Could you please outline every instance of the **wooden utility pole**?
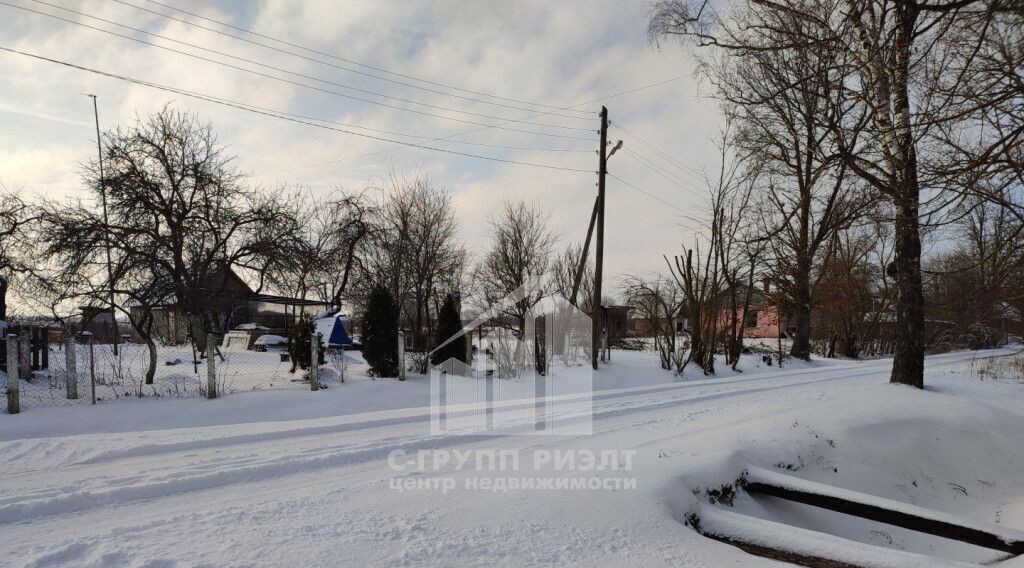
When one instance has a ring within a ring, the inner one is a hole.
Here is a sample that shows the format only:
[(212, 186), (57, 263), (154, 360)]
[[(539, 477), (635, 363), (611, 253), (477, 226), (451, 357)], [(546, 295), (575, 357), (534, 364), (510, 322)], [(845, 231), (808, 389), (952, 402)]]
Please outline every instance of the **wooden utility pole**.
[(591, 240), (598, 212), (599, 204), (599, 200), (595, 198), (595, 201), (581, 255), (575, 276), (570, 301), (573, 306), (577, 306), (578, 291), (584, 274)]
[(103, 165), (101, 140), (101, 136), (98, 119), (98, 109), (97, 96), (93, 94), (85, 94), (93, 100), (98, 156), (99, 178), (99, 186), (101, 198), (104, 232), (104, 237), (106, 248), (107, 269), (109, 285), (109, 298), (111, 313), (111, 322), (114, 331), (113, 348), (113, 354), (118, 356), (118, 346), (120, 339), (120, 331), (117, 323), (112, 264), (110, 245), (108, 212)]
[(607, 167), (607, 146), (608, 112), (606, 107), (602, 106), (600, 117), (601, 121), (599, 155), (597, 211), (595, 254), (595, 270), (594, 293), (591, 312), (592, 324), (592, 366), (594, 370), (598, 369), (598, 358), (603, 322), (603, 312), (601, 303), (603, 268), (604, 224), (605, 214), (605, 191)]

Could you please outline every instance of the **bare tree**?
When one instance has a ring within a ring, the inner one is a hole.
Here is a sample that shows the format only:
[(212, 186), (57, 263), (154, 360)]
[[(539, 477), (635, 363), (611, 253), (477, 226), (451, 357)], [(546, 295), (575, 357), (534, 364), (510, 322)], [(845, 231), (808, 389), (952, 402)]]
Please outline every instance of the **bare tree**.
[[(676, 283), (682, 292), (689, 323), (689, 337), (690, 347), (686, 359), (680, 367), (684, 366), (691, 361), (701, 368), (705, 375), (714, 374), (715, 344), (720, 313), (719, 304), (721, 289), (721, 279), (714, 241), (706, 247), (706, 253), (702, 256), (699, 240), (692, 249), (684, 249), (684, 254), (675, 256), (671, 260), (665, 255), (665, 260)], [(718, 216), (712, 221), (712, 235), (717, 234)]]
[(371, 232), (373, 211), (364, 194), (348, 194), (339, 189), (324, 198), (319, 198), (308, 192), (300, 192), (295, 200), (296, 234), (292, 242), (288, 243), (288, 251), (281, 263), (276, 264), (267, 276), (270, 285), (288, 295), (306, 299), (310, 294), (340, 310), (358, 261), (359, 245)]
[(640, 318), (650, 323), (655, 342), (655, 348), (658, 352), (661, 368), (681, 373), (689, 360), (682, 355), (682, 346), (678, 344), (679, 335), (675, 326), (675, 321), (682, 311), (685, 304), (681, 288), (669, 279), (660, 275), (644, 276), (631, 274), (624, 279), (624, 292), (626, 301)]
[(7, 299), (10, 284), (15, 275), (29, 269), (31, 264), (29, 251), (31, 246), (28, 231), (37, 218), (34, 208), (24, 200), (18, 191), (8, 189), (0, 182), (0, 321), (6, 320), (8, 310)]
[(763, 213), (754, 209), (754, 192), (763, 174), (763, 160), (757, 152), (752, 152), (738, 144), (738, 139), (744, 136), (743, 132), (734, 128), (735, 108), (731, 103), (726, 103), (724, 124), (715, 143), (719, 153), (719, 167), (716, 177), (705, 180), (710, 190), (710, 202), (713, 218), (710, 242), (719, 272), (723, 297), (715, 298), (716, 310), (725, 305), (724, 322), (720, 311), (712, 316), (716, 318), (715, 325), (721, 324), (722, 345), (726, 364), (736, 371), (743, 348), (743, 319), (750, 310), (754, 280), (765, 238), (755, 232)]
[(858, 358), (865, 350), (874, 354), (885, 351), (893, 339), (885, 326), (891, 313), (893, 296), (885, 268), (891, 261), (891, 228), (878, 214), (871, 214), (868, 221), (836, 233), (826, 245), (827, 251), (814, 283), (816, 296), (819, 300), (818, 328), (814, 338), (826, 342), (821, 354), (832, 358), (838, 353), (849, 358)]
[[(83, 304), (102, 305), (109, 301), (111, 289), (123, 301), (116, 305), (116, 311), (127, 317), (138, 335), (147, 345), (149, 360), (144, 383), (153, 384), (157, 365), (157, 347), (153, 331), (153, 311), (156, 306), (166, 305), (173, 296), (173, 282), (166, 274), (153, 270), (145, 251), (140, 248), (141, 241), (133, 231), (106, 230), (99, 207), (78, 203), (63, 204), (50, 202), (41, 206), (39, 239), (44, 245), (43, 255), (47, 260), (46, 268), (37, 274), (40, 297), (45, 297), (55, 313), (60, 304), (79, 305)], [(109, 243), (111, 267), (108, 272), (106, 251)]]
[[(930, 260), (927, 264), (925, 283), (926, 305), (930, 318), (948, 322), (954, 327), (950, 331), (962, 336), (974, 326), (981, 326), (1005, 335), (1019, 330), (1024, 297), (1020, 290), (1020, 282), (1024, 274), (1024, 234), (1021, 230), (1022, 222), (1007, 208), (973, 198), (970, 211), (955, 224), (954, 245)], [(955, 343), (959, 343), (955, 337), (950, 339)]]
[(466, 257), (465, 247), (458, 237), (458, 222), (450, 193), (422, 178), (409, 181), (392, 173), (381, 190), (382, 202), (375, 208), (373, 219), (363, 221), (366, 231), (361, 241), (361, 277), (364, 289), (376, 282), (385, 285), (391, 292), (407, 326), (413, 330), (415, 346), (419, 349), (427, 350), (430, 331), (445, 294), (458, 291), (461, 284)]
[[(223, 296), (231, 271), (239, 271), (257, 281), (256, 289), (262, 289), (269, 270), (284, 260), (288, 243), (293, 241), (297, 226), (290, 205), (277, 194), (246, 189), (217, 140), (211, 125), (201, 123), (196, 116), (167, 107), (148, 118), (103, 135), (105, 177), (100, 181), (98, 165), (91, 162), (86, 168), (84, 184), (98, 192), (101, 181), (106, 190), (109, 209), (109, 225), (106, 229), (112, 254), (146, 275), (156, 289), (170, 289), (164, 304), (173, 304), (188, 318), (190, 338), (199, 351), (204, 351), (207, 332), (223, 331), (228, 322), (217, 315), (216, 302)], [(72, 235), (81, 230), (90, 234), (90, 242), (104, 242), (105, 236), (95, 236), (97, 217), (95, 210), (81, 210), (66, 217), (59, 206), (49, 207), (50, 245), (51, 254), (66, 253), (75, 246)]]
[(474, 281), (478, 302), (484, 310), (522, 287), (523, 298), (504, 310), (496, 324), (511, 330), (521, 339), (526, 329), (525, 313), (547, 295), (543, 285), (551, 263), (555, 238), (549, 227), (550, 217), (538, 206), (522, 201), (506, 202), (502, 210), (489, 221), (493, 243), (474, 271)]
[[(574, 287), (577, 308), (586, 313), (590, 313), (593, 302), (594, 270), (593, 263), (588, 261), (580, 274), (580, 263), (583, 249), (582, 245), (575, 244), (569, 246), (552, 261), (552, 288), (568, 300), (573, 300)], [(577, 285), (577, 276), (580, 280)]]
[[(923, 187), (940, 194), (949, 186), (936, 185), (946, 164), (936, 160), (924, 162), (940, 170), (921, 169), (918, 158), (919, 150), (928, 148), (940, 124), (961, 122), (964, 113), (950, 93), (960, 93), (973, 78), (967, 70), (974, 68), (976, 50), (960, 49), (986, 37), (1002, 3), (977, 0), (944, 1), (878, 0), (753, 0), (718, 11), (709, 0), (658, 0), (652, 12), (648, 32), (653, 41), (673, 36), (693, 40), (699, 45), (716, 46), (733, 52), (776, 51), (794, 57), (804, 51), (834, 49), (842, 53), (856, 79), (842, 84), (867, 120), (833, 124), (837, 153), (847, 168), (889, 199), (895, 214), (895, 260), (889, 268), (897, 288), (895, 357), (890, 381), (923, 387), (924, 315), (921, 270), (920, 201)], [(784, 18), (800, 22), (801, 26), (780, 29), (773, 24)]]

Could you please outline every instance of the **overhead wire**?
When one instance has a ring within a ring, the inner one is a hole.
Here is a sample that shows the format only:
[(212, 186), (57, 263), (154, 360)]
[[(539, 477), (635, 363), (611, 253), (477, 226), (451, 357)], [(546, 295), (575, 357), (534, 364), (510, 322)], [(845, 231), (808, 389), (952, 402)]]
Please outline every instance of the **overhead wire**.
[[(37, 14), (153, 47), (280, 82), (358, 101), (434, 118), (528, 134), (578, 140), (591, 141), (591, 138), (514, 128), (507, 126), (490, 124), (428, 112), (364, 98), (265, 73), (255, 70), (180, 50), (52, 14), (0, 0), (1, 5)], [(525, 124), (538, 127), (587, 132), (592, 129), (529, 122), (524, 119), (515, 119), (469, 112), (412, 101), (412, 103), (443, 110), (507, 122)], [(338, 83), (287, 70), (212, 50), (208, 51), (278, 71), (361, 92), (371, 92)], [(204, 48), (120, 24), (112, 24), (200, 49)], [(63, 10), (77, 12), (68, 8), (56, 7)], [(396, 98), (381, 94), (373, 93), (378, 96)], [(84, 15), (100, 20), (107, 21), (100, 18)], [(408, 103), (408, 99), (398, 99)], [(45, 4), (39, 0), (31, 0)]]
[[(579, 112), (571, 108), (559, 108), (553, 105), (500, 96), (458, 87), (446, 83), (429, 80), (364, 63), (312, 48), (218, 20), (193, 12), (153, 0), (143, 0), (151, 4), (247, 34), (338, 61), (395, 76), (457, 91), (500, 100), (561, 111), (568, 110)], [(128, 2), (124, 0), (113, 0), (117, 3), (165, 18), (231, 38), (296, 56), (300, 55), (206, 26)], [(343, 67), (338, 67), (351, 72), (379, 80), (453, 97), (466, 98), (413, 84)], [(472, 98), (467, 98), (469, 100), (502, 106), (495, 103)], [(508, 107), (520, 110), (532, 110), (519, 107)]]
[[(668, 79), (662, 80), (626, 90), (603, 96), (572, 105), (568, 105), (558, 108), (562, 109), (574, 108), (598, 102), (606, 101), (611, 99), (671, 83), (686, 77), (688, 75), (680, 75)], [(324, 162), (320, 162), (268, 172), (253, 174), (257, 177), (281, 173), (333, 164), (368, 156), (389, 152), (396, 149), (392, 147), (383, 149), (373, 152), (356, 155)], [(437, 140), (449, 140), (454, 137), (488, 130), (488, 126), (457, 133)]]
[(621, 122), (615, 121), (610, 121), (611, 124), (621, 130), (629, 136), (653, 152), (663, 160), (670, 164), (682, 172), (691, 175), (703, 175), (699, 171), (678, 161), (666, 152), (658, 148), (630, 129), (626, 128)]
[[(678, 211), (683, 218), (696, 223), (701, 227), (706, 221), (688, 214), (683, 208), (661, 197), (625, 180), (617, 175), (611, 173), (607, 173), (608, 176), (616, 180), (630, 188)], [(696, 227), (686, 226), (688, 228), (696, 230)]]
[(557, 170), (587, 173), (593, 173), (591, 169), (571, 168), (546, 164), (507, 159), (463, 152), (421, 144), (402, 141), (340, 128), (287, 116), (271, 111), (257, 109), (240, 102), (206, 95), (198, 92), (172, 87), (104, 71), (3, 46), (0, 46), (0, 50), (116, 79), (173, 93), (287, 121), (396, 144), (450, 154), (499, 162)]

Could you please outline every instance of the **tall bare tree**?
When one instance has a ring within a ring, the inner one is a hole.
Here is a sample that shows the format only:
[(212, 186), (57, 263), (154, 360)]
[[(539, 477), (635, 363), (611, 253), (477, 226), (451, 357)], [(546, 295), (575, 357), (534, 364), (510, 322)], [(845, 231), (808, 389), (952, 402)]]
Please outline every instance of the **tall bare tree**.
[(293, 297), (307, 298), (310, 294), (337, 309), (341, 308), (354, 272), (359, 264), (360, 243), (371, 234), (374, 210), (363, 193), (350, 194), (338, 189), (322, 199), (307, 192), (299, 192), (295, 214), (297, 222), (295, 238), (288, 244), (289, 250), (282, 262), (277, 264), (268, 273), (268, 280), (273, 287)]
[(548, 293), (544, 288), (556, 239), (549, 226), (550, 216), (538, 206), (522, 201), (508, 201), (498, 214), (490, 220), (493, 243), (474, 271), (474, 285), (480, 307), (486, 309), (519, 289), (523, 288), (523, 298), (502, 312), (497, 324), (508, 328), (521, 338), (526, 329), (526, 313)]
[[(922, 286), (920, 208), (922, 189), (941, 194), (949, 186), (938, 184), (946, 164), (937, 160), (923, 162), (937, 170), (922, 169), (918, 152), (929, 149), (941, 123), (957, 123), (964, 117), (951, 93), (962, 92), (970, 81), (977, 50), (965, 49), (971, 36), (978, 42), (988, 35), (993, 18), (1000, 17), (1002, 2), (978, 0), (752, 0), (718, 10), (709, 0), (659, 0), (653, 8), (648, 31), (652, 39), (679, 37), (732, 52), (773, 51), (792, 57), (809, 50), (835, 49), (842, 53), (855, 79), (840, 85), (858, 105), (867, 120), (834, 124), (837, 152), (845, 167), (888, 198), (894, 211), (895, 260), (889, 269), (897, 288), (895, 357), (890, 381), (922, 387), (925, 329)], [(796, 28), (779, 29), (773, 24), (783, 18), (801, 22)], [(949, 75), (943, 71), (961, 69)]]
[(413, 330), (413, 339), (419, 349), (429, 349), (427, 341), (441, 302), (448, 292), (457, 292), (462, 282), (466, 256), (465, 248), (458, 236), (458, 223), (451, 194), (445, 189), (433, 184), (427, 178), (405, 179), (393, 173), (382, 183), (380, 204), (376, 206), (370, 229), (361, 244), (362, 278), (365, 288), (379, 282), (391, 291), (407, 327)]
[[(583, 247), (579, 244), (572, 244), (555, 257), (552, 263), (552, 288), (568, 300), (572, 300), (574, 288), (576, 289), (576, 306), (585, 313), (591, 313), (591, 307), (593, 303), (594, 269), (592, 262), (587, 262), (581, 274), (580, 269)], [(580, 280), (577, 285), (577, 276)]]
[(681, 288), (669, 278), (661, 275), (629, 275), (624, 280), (624, 292), (626, 302), (642, 320), (649, 322), (655, 341), (655, 348), (659, 355), (659, 361), (662, 369), (682, 373), (688, 360), (682, 353), (682, 349), (678, 342), (679, 336), (675, 324), (683, 309), (685, 302)]
[[(145, 274), (132, 282), (152, 282), (152, 289), (170, 291), (160, 302), (174, 305), (188, 318), (190, 339), (200, 351), (205, 350), (207, 332), (223, 331), (228, 322), (218, 317), (216, 304), (228, 285), (228, 276), (233, 270), (249, 275), (261, 290), (269, 270), (283, 260), (297, 229), (291, 206), (277, 193), (246, 189), (209, 124), (202, 123), (196, 116), (167, 107), (148, 118), (106, 133), (102, 138), (105, 176), (101, 181), (97, 163), (87, 164), (84, 183), (98, 193), (101, 182), (107, 193), (109, 225), (105, 226), (95, 207), (51, 205), (48, 209), (47, 249), (51, 255), (88, 255), (109, 245), (115, 261)], [(75, 252), (77, 237), (94, 245)], [(93, 261), (82, 257), (82, 266), (89, 266)], [(128, 289), (116, 281), (113, 288)]]
[(12, 279), (16, 274), (25, 270), (27, 261), (28, 243), (26, 231), (30, 224), (34, 221), (36, 216), (33, 209), (21, 196), (17, 191), (8, 190), (0, 184), (0, 244), (0, 321), (6, 320), (8, 308), (7, 301), (9, 287)]

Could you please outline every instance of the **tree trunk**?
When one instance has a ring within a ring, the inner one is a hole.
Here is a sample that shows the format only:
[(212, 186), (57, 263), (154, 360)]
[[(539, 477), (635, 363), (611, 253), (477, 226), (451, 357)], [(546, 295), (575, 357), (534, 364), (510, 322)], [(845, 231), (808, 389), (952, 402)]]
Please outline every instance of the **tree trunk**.
[(921, 267), (921, 247), (919, 227), (919, 189), (916, 178), (916, 167), (912, 164), (914, 175), (903, 180), (897, 194), (895, 225), (895, 261), (891, 267), (898, 291), (896, 306), (895, 351), (891, 379), (892, 383), (911, 385), (923, 389), (924, 353), (924, 339), (925, 335)]
[(155, 373), (157, 365), (157, 358), (158, 356), (156, 343), (149, 336), (146, 340), (149, 356), (149, 365), (147, 369), (145, 380), (145, 384), (150, 385), (154, 384)]
[(148, 351), (148, 365), (145, 378), (145, 384), (150, 385), (154, 384), (155, 375), (158, 357), (157, 346), (153, 338), (152, 328), (153, 324), (151, 315), (147, 320), (136, 326), (136, 330), (140, 337), (146, 343)]
[[(793, 312), (796, 330), (791, 348), (790, 355), (795, 358), (809, 361), (811, 352), (810, 334), (811, 330), (811, 301), (810, 278), (810, 258), (800, 258), (798, 262), (797, 272), (794, 276), (793, 303)], [(780, 323), (783, 315), (779, 312)]]
[(8, 288), (8, 280), (0, 275), (0, 321), (6, 320), (7, 316), (7, 306), (6, 299)]
[(189, 314), (187, 316), (189, 328), (189, 334), (193, 345), (196, 351), (200, 354), (200, 359), (206, 352), (206, 344), (207, 334), (206, 319), (203, 315)]

